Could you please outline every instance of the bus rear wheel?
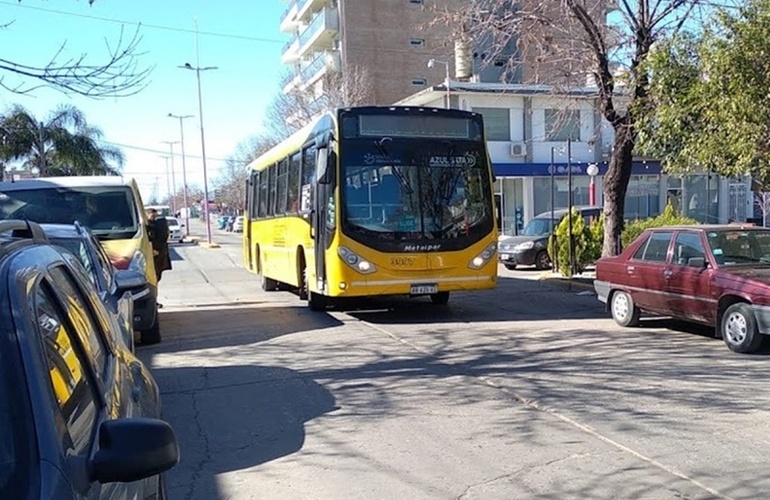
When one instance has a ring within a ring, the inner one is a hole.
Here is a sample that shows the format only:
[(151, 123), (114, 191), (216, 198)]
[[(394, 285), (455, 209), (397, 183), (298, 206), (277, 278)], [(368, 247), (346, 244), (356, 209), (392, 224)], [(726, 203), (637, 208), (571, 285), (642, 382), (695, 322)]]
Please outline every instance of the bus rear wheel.
[(445, 291), (443, 292), (439, 292), (430, 295), (431, 301), (435, 304), (444, 305), (448, 304), (450, 293), (451, 292)]

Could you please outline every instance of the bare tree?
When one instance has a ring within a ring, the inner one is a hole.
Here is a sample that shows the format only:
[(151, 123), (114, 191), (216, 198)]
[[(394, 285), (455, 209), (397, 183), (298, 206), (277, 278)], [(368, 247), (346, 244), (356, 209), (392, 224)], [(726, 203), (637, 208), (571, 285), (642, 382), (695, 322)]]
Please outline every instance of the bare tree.
[(762, 215), (762, 223), (763, 227), (767, 227), (767, 220), (770, 215), (770, 192), (762, 190), (764, 191), (754, 192), (754, 202), (757, 207)]
[[(122, 27), (116, 41), (104, 40), (105, 55), (100, 60), (93, 60), (85, 53), (73, 57), (65, 55), (67, 41), (63, 42), (48, 62), (38, 64), (24, 59), (15, 48), (12, 43), (4, 45), (12, 50), (14, 58), (5, 57), (0, 53), (0, 87), (17, 94), (29, 94), (41, 87), (49, 86), (68, 94), (77, 94), (90, 97), (122, 97), (136, 94), (145, 87), (152, 67), (140, 67), (138, 60), (139, 55), (138, 48), (141, 39), (138, 26), (131, 36)], [(11, 30), (13, 22), (6, 22), (0, 29)], [(89, 0), (89, 5), (96, 1)]]
[(214, 183), (217, 193), (216, 202), (241, 214), (245, 210), (246, 190), (246, 183), (248, 179), (248, 164), (275, 145), (276, 141), (270, 137), (260, 136), (255, 136), (239, 143), (235, 151), (226, 161), (225, 166)]
[[(373, 77), (366, 69), (356, 66), (345, 66), (338, 72), (329, 71), (315, 85), (302, 89), (295, 89), (287, 94), (282, 92), (275, 97), (268, 110), (265, 123), (270, 135), (279, 140), (289, 136), (319, 114), (336, 108), (368, 104), (372, 102), (374, 91)], [(316, 92), (320, 88), (322, 92)]]
[(717, 0), (639, 0), (634, 2), (599, 0), (475, 0), (460, 10), (444, 9), (441, 18), (451, 26), (459, 39), (482, 45), (487, 49), (487, 62), (505, 57), (509, 66), (518, 69), (523, 83), (541, 83), (552, 85), (556, 94), (589, 84), (596, 88), (596, 97), (601, 114), (614, 131), (608, 170), (603, 180), (605, 201), (605, 230), (602, 255), (614, 255), (620, 251), (625, 198), (630, 177), (640, 118), (649, 112), (648, 103), (650, 75), (645, 64), (655, 42), (673, 35), (684, 29), (700, 29)]

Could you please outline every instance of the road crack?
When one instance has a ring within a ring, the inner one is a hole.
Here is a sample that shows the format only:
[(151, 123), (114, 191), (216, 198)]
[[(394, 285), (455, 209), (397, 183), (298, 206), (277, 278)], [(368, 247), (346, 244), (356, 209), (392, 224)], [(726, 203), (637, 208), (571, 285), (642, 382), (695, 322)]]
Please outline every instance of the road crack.
[[(195, 494), (198, 484), (206, 466), (212, 460), (209, 440), (200, 419), (201, 415), (201, 411), (198, 405), (197, 391), (192, 391), (191, 395), (193, 414), (197, 437), (203, 444), (203, 455), (194, 469), (187, 494), (185, 496), (185, 500), (191, 500)], [(208, 369), (203, 368), (204, 387), (208, 385), (209, 376)]]

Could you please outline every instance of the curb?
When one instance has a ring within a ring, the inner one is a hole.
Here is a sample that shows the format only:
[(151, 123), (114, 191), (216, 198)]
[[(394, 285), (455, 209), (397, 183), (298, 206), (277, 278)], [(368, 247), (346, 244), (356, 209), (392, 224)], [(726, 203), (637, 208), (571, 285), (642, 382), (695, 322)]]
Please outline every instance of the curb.
[(593, 283), (587, 283), (566, 277), (553, 274), (549, 271), (543, 273), (538, 277), (538, 281), (550, 282), (565, 286), (570, 290), (583, 291), (589, 291), (594, 292), (594, 288)]

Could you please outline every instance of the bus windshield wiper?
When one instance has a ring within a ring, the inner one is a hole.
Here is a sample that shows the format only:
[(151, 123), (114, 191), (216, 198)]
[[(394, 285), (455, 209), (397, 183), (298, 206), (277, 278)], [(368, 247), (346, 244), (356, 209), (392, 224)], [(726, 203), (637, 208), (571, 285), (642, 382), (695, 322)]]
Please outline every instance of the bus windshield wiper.
[(382, 156), (390, 163), (392, 172), (394, 176), (402, 187), (408, 194), (412, 194), (413, 190), (409, 182), (400, 171), (395, 164), (395, 162), (383, 144), (386, 140), (391, 141), (393, 140), (389, 137), (383, 137), (382, 139), (373, 141), (375, 146), (380, 154)]

